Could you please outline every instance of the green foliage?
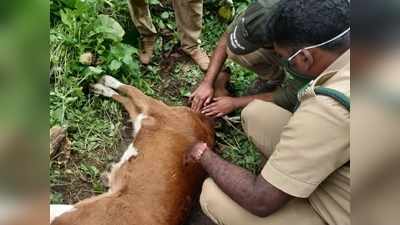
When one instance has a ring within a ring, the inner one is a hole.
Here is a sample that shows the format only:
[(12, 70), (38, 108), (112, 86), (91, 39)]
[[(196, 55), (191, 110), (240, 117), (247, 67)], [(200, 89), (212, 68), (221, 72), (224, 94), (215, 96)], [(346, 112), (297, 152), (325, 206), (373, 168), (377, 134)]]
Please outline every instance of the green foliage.
[(235, 10), (234, 5), (232, 0), (223, 0), (225, 1), (221, 1), (219, 5), (220, 5), (220, 7), (218, 11), (218, 15), (223, 19), (226, 21), (232, 21), (235, 15)]
[(99, 15), (94, 28), (95, 32), (100, 33), (102, 34), (104, 39), (109, 39), (114, 41), (117, 42), (121, 41), (123, 36), (124, 36), (125, 32), (124, 30), (119, 23), (109, 16), (107, 15)]
[(257, 77), (255, 73), (248, 70), (233, 62), (229, 60), (228, 60), (226, 64), (230, 69), (233, 75), (231, 78), (231, 83), (232, 83), (231, 87), (233, 88), (233, 92), (240, 96), (241, 95), (245, 95), (249, 87), (254, 82)]
[[(89, 183), (88, 189), (99, 193), (105, 190), (100, 182), (98, 171), (103, 171), (107, 163), (112, 160), (107, 156), (119, 154), (117, 147), (121, 138), (120, 130), (123, 119), (120, 105), (115, 102), (102, 99), (91, 95), (88, 91), (88, 85), (96, 81), (104, 74), (111, 74), (117, 76), (121, 79), (131, 82), (142, 80), (137, 57), (138, 49), (123, 40), (126, 31), (121, 24), (128, 20), (129, 16), (126, 10), (117, 8), (121, 6), (121, 1), (89, 0), (54, 0), (50, 2), (52, 8), (50, 38), (50, 126), (58, 125), (67, 128), (68, 136), (71, 141), (71, 153), (75, 159), (64, 159), (64, 152), (56, 162), (65, 160), (65, 163), (50, 163), (50, 176), (52, 184), (60, 184), (64, 189), (60, 191), (58, 186), (52, 189), (51, 201), (57, 203), (73, 198), (65, 193), (74, 193), (73, 187), (63, 186), (65, 182), (77, 183), (82, 182), (82, 177), (86, 177), (85, 183)], [(89, 53), (93, 56), (88, 65), (80, 64), (80, 56), (84, 53)], [(134, 84), (150, 92), (151, 87), (143, 80)], [(125, 12), (124, 17), (114, 15), (121, 11)], [(63, 173), (67, 170), (71, 170), (69, 174)], [(110, 12), (110, 6), (116, 7)]]
[[(50, 46), (58, 49), (53, 49), (56, 56), (61, 53), (65, 53), (60, 57), (68, 57), (69, 62), (64, 70), (73, 74), (81, 74), (87, 77), (88, 82), (93, 81), (93, 78), (98, 78), (99, 73), (109, 73), (114, 74), (127, 71), (138, 72), (138, 65), (134, 63), (133, 57), (137, 57), (137, 50), (135, 47), (122, 43), (123, 38), (126, 32), (117, 20), (110, 15), (104, 14), (109, 11), (105, 4), (106, 1), (98, 0), (76, 1), (71, 0), (67, 1), (60, 1), (70, 8), (60, 9), (59, 13), (60, 17), (60, 22), (53, 25), (50, 31)], [(81, 67), (76, 59), (82, 54), (87, 51), (92, 52), (98, 60), (94, 64), (92, 68)], [(51, 63), (57, 62), (58, 58), (52, 58)]]
[(50, 202), (54, 204), (61, 204), (63, 201), (63, 195), (61, 193), (57, 192), (53, 192), (51, 193), (50, 194)]
[(220, 142), (224, 147), (222, 149), (222, 157), (236, 164), (237, 165), (247, 169), (254, 173), (259, 173), (261, 160), (262, 158), (260, 153), (257, 149), (255, 145), (251, 142), (241, 133), (236, 130), (232, 130), (228, 131), (229, 127), (224, 126), (221, 130), (223, 131), (217, 132), (217, 137), (219, 138)]

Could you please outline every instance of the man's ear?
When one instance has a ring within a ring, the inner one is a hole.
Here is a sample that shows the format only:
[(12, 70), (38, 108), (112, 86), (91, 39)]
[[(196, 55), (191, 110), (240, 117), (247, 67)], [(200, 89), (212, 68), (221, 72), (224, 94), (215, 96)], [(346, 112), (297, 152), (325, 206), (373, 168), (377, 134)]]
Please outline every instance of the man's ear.
[(301, 55), (304, 57), (301, 57), (302, 62), (303, 66), (303, 67), (305, 70), (309, 70), (312, 66), (314, 63), (314, 59), (310, 51), (306, 49), (303, 49), (301, 53)]

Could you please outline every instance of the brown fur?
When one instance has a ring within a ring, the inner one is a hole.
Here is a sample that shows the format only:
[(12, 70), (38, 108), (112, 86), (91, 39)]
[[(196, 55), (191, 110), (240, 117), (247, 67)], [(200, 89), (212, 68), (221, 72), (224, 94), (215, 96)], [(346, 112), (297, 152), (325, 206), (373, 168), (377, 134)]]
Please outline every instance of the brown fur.
[(142, 127), (132, 143), (139, 152), (138, 157), (133, 157), (113, 173), (110, 183), (110, 192), (81, 201), (75, 205), (76, 211), (66, 213), (54, 220), (52, 225), (181, 225), (185, 218), (204, 177), (204, 173), (198, 164), (184, 165), (183, 161), (185, 153), (192, 144), (201, 141), (213, 146), (214, 138), (214, 132), (210, 123), (202, 115), (195, 113), (186, 107), (170, 107), (141, 93), (138, 89), (127, 85), (119, 87), (119, 92), (127, 95), (127, 97), (120, 95), (112, 95), (114, 99), (122, 103), (133, 121), (139, 113), (144, 113), (147, 117), (142, 122)]

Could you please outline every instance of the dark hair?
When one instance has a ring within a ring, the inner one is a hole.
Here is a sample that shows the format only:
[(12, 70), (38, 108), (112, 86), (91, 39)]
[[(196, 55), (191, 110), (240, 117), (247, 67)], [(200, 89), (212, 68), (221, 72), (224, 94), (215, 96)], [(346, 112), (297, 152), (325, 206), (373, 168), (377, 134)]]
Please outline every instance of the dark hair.
[[(273, 22), (268, 25), (271, 33), (273, 41), (281, 45), (295, 49), (298, 49), (309, 45), (313, 45), (322, 43), (337, 36), (350, 27), (350, 5), (349, 0), (281, 0), (278, 5), (273, 17)], [(333, 51), (345, 48), (348, 48), (350, 40), (350, 32), (341, 38), (323, 46), (320, 48)]]

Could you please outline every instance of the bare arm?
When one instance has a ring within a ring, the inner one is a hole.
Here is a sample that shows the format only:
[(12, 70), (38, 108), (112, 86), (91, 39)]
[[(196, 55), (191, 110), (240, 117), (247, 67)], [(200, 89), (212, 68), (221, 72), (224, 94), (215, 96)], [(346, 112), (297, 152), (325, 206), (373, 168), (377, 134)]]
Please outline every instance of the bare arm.
[(216, 79), (216, 78), (221, 70), (227, 58), (226, 48), (227, 44), (227, 39), (228, 35), (225, 31), (221, 37), (217, 44), (216, 48), (214, 50), (213, 55), (212, 53), (210, 64), (206, 74), (202, 82), (206, 82), (212, 85)]
[(291, 199), (291, 196), (274, 187), (270, 184), (261, 176), (256, 176), (244, 169), (230, 163), (220, 158), (217, 154), (210, 150), (206, 150), (200, 159), (200, 162), (204, 168), (222, 190), (225, 193), (241, 206), (253, 214), (260, 217), (266, 217), (282, 207)]
[(190, 97), (190, 101), (192, 102), (191, 108), (198, 113), (204, 106), (209, 104), (214, 96), (214, 83), (223, 66), (225, 61), (227, 57), (226, 49), (227, 41), (227, 33), (224, 33), (220, 39), (213, 53), (209, 67), (205, 76), (203, 80), (200, 84), (198, 88), (194, 91)]

